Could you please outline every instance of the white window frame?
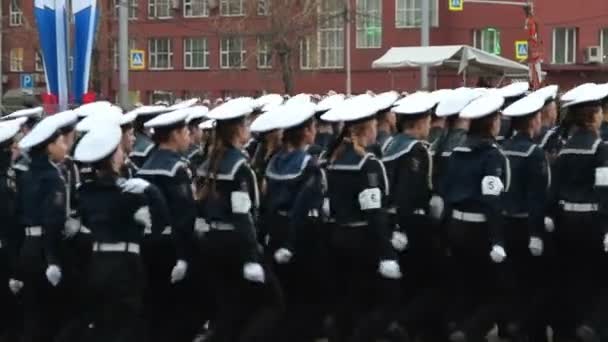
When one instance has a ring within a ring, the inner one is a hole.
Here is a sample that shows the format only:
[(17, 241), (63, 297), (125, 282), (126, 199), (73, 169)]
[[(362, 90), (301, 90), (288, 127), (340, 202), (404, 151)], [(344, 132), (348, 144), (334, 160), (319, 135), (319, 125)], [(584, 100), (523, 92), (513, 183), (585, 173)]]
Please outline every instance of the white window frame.
[[(9, 0), (9, 26), (13, 27), (22, 26), (23, 24), (23, 13), (22, 8), (20, 5), (20, 0)], [(18, 8), (15, 8), (15, 4), (16, 6)]]
[[(172, 42), (170, 38), (148, 38), (148, 70), (173, 70), (173, 59)], [(168, 66), (158, 66), (158, 57), (164, 54), (167, 54), (167, 58)], [(158, 52), (158, 43), (162, 40), (167, 41), (167, 52)], [(156, 63), (152, 63), (154, 58), (156, 58)], [(154, 51), (152, 48), (154, 44)]]
[[(226, 17), (233, 17), (244, 16), (245, 14), (245, 0), (220, 0), (220, 15)], [(241, 11), (238, 13), (230, 13), (230, 8), (237, 3)]]
[(600, 29), (600, 48), (602, 55), (602, 63), (608, 63), (608, 44), (604, 44), (604, 40), (608, 38), (608, 26), (604, 28)]
[[(25, 53), (23, 48), (13, 48), (9, 50), (10, 64), (10, 71), (13, 72), (23, 72), (24, 70), (23, 61), (24, 63), (24, 53)], [(19, 52), (21, 52), (21, 56), (19, 56)]]
[[(171, 19), (172, 17), (172, 0), (148, 0), (148, 18), (151, 19), (161, 19), (159, 20), (167, 19)], [(163, 2), (166, 2), (167, 8), (167, 16), (159, 16), (158, 14), (158, 10), (160, 6), (161, 6)]]
[[(246, 62), (245, 60), (246, 56), (246, 52), (245, 39), (241, 36), (225, 36), (220, 38), (220, 69), (246, 69)], [(231, 41), (232, 43), (234, 38), (240, 40), (240, 60), (241, 66), (236, 66), (230, 65), (230, 55), (233, 53), (238, 53), (238, 51), (231, 51)], [(226, 57), (227, 65), (224, 61), (224, 55)], [(227, 44), (225, 45), (225, 41)]]
[(271, 45), (272, 43), (267, 37), (261, 36), (257, 38), (257, 69), (272, 69), (272, 64), (273, 50)]
[[(422, 0), (395, 0), (395, 28), (420, 28), (420, 25), (412, 24), (407, 23), (408, 20), (400, 21), (401, 17), (407, 18), (408, 15), (407, 12), (412, 11), (416, 12), (412, 15), (415, 17), (417, 12), (421, 13), (421, 8), (415, 6), (417, 1), (424, 1)], [(439, 27), (439, 5), (438, 0), (429, 0), (433, 1), (430, 5), (430, 23), (431, 27)], [(401, 4), (406, 4), (405, 8), (402, 8)]]
[(42, 56), (42, 52), (38, 50), (38, 51), (35, 52), (35, 71), (38, 72), (44, 72), (44, 61)]
[[(200, 18), (209, 17), (209, 13), (208, 0), (183, 0), (183, 14), (184, 18)], [(200, 2), (200, 3), (201, 4), (196, 6), (201, 6), (203, 14), (196, 15), (192, 14), (188, 15), (187, 12), (188, 7), (194, 14), (195, 3)]]
[[(119, 69), (119, 51), (118, 42), (119, 41), (115, 40), (113, 46), (113, 67), (115, 71)], [(128, 43), (129, 50), (128, 53), (130, 56), (130, 50), (132, 50), (136, 49), (136, 42), (135, 38), (129, 38)]]
[(268, 16), (270, 11), (270, 0), (256, 0), (258, 1), (257, 6), (257, 14), (260, 16)]
[[(483, 28), (484, 29), (474, 29), (473, 32), (473, 42), (472, 46), (476, 48), (484, 51), (489, 53), (493, 53), (494, 51), (494, 47), (489, 48), (485, 46), (486, 37), (484, 36), (489, 32), (487, 29)], [(498, 35), (495, 34), (494, 39), (495, 40), (493, 41), (500, 40), (500, 30), (496, 29), (494, 32), (498, 33)], [(481, 41), (478, 41), (478, 35), (480, 36), (479, 39)], [(499, 44), (500, 46), (500, 41)]]
[(342, 1), (336, 0), (326, 0), (321, 3), (322, 6), (329, 4), (334, 5), (336, 8), (320, 8), (320, 21), (318, 30), (319, 56), (319, 60), (318, 69), (340, 69), (344, 68), (345, 43), (344, 40), (344, 17), (339, 14), (344, 10)]
[[(576, 64), (577, 54), (577, 49), (578, 29), (575, 27), (557, 27), (552, 30), (552, 64), (567, 65)], [(560, 63), (556, 61), (556, 36), (558, 30), (565, 30), (565, 46), (564, 63)], [(571, 34), (573, 34), (573, 47), (568, 46), (569, 36)], [(571, 53), (572, 60), (568, 62), (568, 53), (567, 53), (569, 49), (571, 49), (570, 53)]]
[[(313, 70), (317, 68), (317, 63), (319, 54), (318, 50), (319, 46), (315, 41), (314, 37), (308, 36), (300, 40), (300, 70)], [(306, 64), (303, 62), (306, 60)]]
[[(208, 39), (205, 37), (189, 37), (183, 39), (184, 55), (184, 70), (209, 70), (209, 55), (210, 55)], [(203, 47), (204, 47), (202, 52), (204, 64), (203, 66), (192, 66), (194, 59), (194, 52), (192, 47), (194, 40), (201, 40), (203, 43)], [(188, 58), (191, 61), (188, 64)]]
[[(382, 47), (382, 0), (357, 0), (356, 3), (357, 12), (356, 25), (356, 48), (361, 49), (376, 49)], [(377, 42), (367, 37), (367, 30), (374, 27), (379, 27), (380, 29), (379, 39)], [(377, 2), (378, 6), (371, 10), (369, 8), (370, 2)]]
[[(138, 0), (127, 0), (128, 6), (128, 19), (131, 20), (137, 20), (138, 18)], [(119, 13), (120, 1), (122, 0), (114, 0), (115, 6), (115, 13), (117, 19), (119, 17)]]

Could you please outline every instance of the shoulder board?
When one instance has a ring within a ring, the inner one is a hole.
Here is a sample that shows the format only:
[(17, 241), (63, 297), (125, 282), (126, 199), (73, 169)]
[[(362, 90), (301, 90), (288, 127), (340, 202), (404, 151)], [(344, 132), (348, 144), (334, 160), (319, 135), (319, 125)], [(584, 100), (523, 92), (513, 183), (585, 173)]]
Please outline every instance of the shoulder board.
[[(247, 163), (247, 159), (242, 152), (234, 149), (227, 150), (219, 164), (217, 174), (213, 177), (218, 180), (233, 180), (237, 172), (241, 166)], [(209, 160), (206, 160), (197, 171), (197, 175), (201, 177), (212, 177), (212, 172), (208, 169), (212, 166), (209, 165)]]
[(398, 135), (393, 138), (390, 144), (385, 151), (385, 155), (382, 159), (383, 162), (389, 162), (395, 160), (399, 158), (405, 154), (410, 152), (411, 150), (419, 141), (402, 135)]
[(328, 165), (328, 169), (333, 170), (339, 170), (348, 171), (361, 170), (367, 160), (371, 158), (376, 159), (374, 153), (368, 153), (363, 156), (356, 159), (352, 157), (350, 161), (346, 160), (338, 160), (332, 164)]
[(289, 163), (284, 169), (280, 170), (276, 170), (277, 166), (276, 163), (277, 159), (281, 157), (279, 154), (275, 155), (270, 161), (265, 174), (267, 178), (274, 180), (289, 180), (294, 179), (301, 176), (312, 157), (309, 154), (303, 153), (297, 156), (294, 156), (293, 162)]

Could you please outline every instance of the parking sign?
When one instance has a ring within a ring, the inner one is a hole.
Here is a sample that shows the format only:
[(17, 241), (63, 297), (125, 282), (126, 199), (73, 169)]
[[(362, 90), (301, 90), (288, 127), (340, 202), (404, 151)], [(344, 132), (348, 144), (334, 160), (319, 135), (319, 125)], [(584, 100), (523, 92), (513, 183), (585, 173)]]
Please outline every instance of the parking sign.
[(32, 89), (34, 88), (34, 84), (33, 75), (31, 74), (21, 74), (20, 77), (20, 87), (23, 89)]
[(130, 50), (130, 69), (133, 70), (144, 70), (145, 68), (145, 51), (141, 50)]

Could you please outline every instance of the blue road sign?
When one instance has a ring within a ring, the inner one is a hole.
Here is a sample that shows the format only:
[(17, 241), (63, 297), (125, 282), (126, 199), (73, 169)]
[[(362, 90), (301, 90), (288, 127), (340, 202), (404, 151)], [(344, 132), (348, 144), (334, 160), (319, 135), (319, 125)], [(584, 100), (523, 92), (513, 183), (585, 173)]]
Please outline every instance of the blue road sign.
[(525, 39), (520, 41), (516, 41), (515, 44), (516, 59), (524, 59), (528, 58), (528, 43)]
[(33, 89), (34, 87), (34, 82), (33, 75), (31, 74), (21, 74), (20, 77), (20, 87), (23, 89)]
[(463, 9), (463, 4), (464, 0), (449, 0), (449, 10), (452, 11), (462, 11)]

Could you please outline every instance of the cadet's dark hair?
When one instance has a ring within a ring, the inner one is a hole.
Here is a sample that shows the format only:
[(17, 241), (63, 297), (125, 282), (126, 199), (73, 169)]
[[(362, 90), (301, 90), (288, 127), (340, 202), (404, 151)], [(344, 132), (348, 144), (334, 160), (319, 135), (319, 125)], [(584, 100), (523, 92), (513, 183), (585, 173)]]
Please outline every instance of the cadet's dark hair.
[(353, 148), (358, 155), (363, 156), (367, 153), (365, 147), (360, 144), (356, 138), (360, 135), (375, 118), (376, 117), (371, 117), (363, 120), (351, 123), (345, 125), (341, 134), (336, 148), (330, 152), (330, 161), (333, 162), (339, 158), (344, 151), (347, 144), (351, 143), (353, 144)]
[(491, 133), (493, 123), (496, 118), (499, 117), (499, 113), (498, 112), (479, 119), (475, 119), (471, 120), (470, 124), (469, 133), (471, 135), (475, 135), (486, 138), (494, 138)]
[(177, 123), (179, 124), (163, 127), (159, 127), (154, 129), (154, 133), (152, 139), (156, 144), (158, 144), (166, 142), (170, 139), (170, 136), (172, 131), (180, 129), (186, 126), (185, 122), (184, 122)]
[(94, 173), (95, 177), (105, 177), (109, 176), (112, 178), (118, 178), (119, 174), (113, 169), (112, 160), (113, 157), (116, 152), (116, 148), (115, 150), (111, 152), (108, 156), (101, 160), (91, 164), (91, 166), (95, 172)]
[(47, 149), (48, 145), (49, 145), (57, 140), (62, 134), (58, 131), (53, 134), (53, 135), (43, 142), (35, 146), (30, 150), (30, 154), (33, 155), (43, 155), (48, 154)]
[(591, 128), (593, 123), (595, 114), (601, 110), (601, 103), (597, 102), (592, 103), (587, 103), (570, 107), (568, 114), (569, 118), (575, 126), (582, 128)]
[(297, 147), (301, 143), (304, 138), (305, 129), (310, 127), (314, 124), (314, 120), (312, 118), (295, 127), (288, 129), (283, 132), (283, 136), (282, 140), (284, 145), (288, 145), (293, 147)]
[(412, 115), (398, 115), (397, 118), (397, 128), (399, 132), (403, 132), (404, 130), (413, 128), (415, 126), (419, 119), (421, 119), (426, 117), (431, 114), (429, 113), (422, 113), (424, 114)]

